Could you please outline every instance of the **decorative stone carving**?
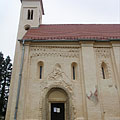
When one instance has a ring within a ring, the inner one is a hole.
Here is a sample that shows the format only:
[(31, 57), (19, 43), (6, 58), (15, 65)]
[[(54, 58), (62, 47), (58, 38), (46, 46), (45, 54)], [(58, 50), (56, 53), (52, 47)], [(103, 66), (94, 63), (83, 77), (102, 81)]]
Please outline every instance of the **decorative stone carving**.
[(96, 48), (96, 53), (97, 57), (103, 58), (101, 57), (108, 58), (110, 57), (110, 48)]
[(30, 49), (31, 53), (30, 51), (31, 55), (29, 56), (34, 57), (40, 57), (38, 56), (45, 57), (68, 57), (75, 58), (73, 57), (78, 58), (79, 58), (79, 51), (78, 47), (71, 47), (67, 48), (69, 47), (64, 47), (50, 46), (37, 46), (35, 47), (31, 47)]
[(40, 107), (39, 110), (40, 113), (39, 118), (43, 120), (47, 118), (44, 118), (45, 115), (43, 115), (45, 112), (45, 108), (44, 110), (42, 106), (45, 106), (46, 96), (46, 95), (51, 88), (59, 88), (64, 90), (68, 92), (66, 93), (69, 93), (70, 101), (69, 101), (71, 105), (71, 109), (70, 110), (72, 114), (71, 113), (71, 117), (76, 118), (76, 110), (74, 98), (73, 88), (70, 78), (68, 78), (68, 76), (63, 72), (60, 64), (59, 63), (55, 64), (55, 65), (52, 72), (49, 74), (48, 75), (44, 81), (41, 81), (40, 85), (39, 83), (40, 87), (40, 92), (41, 90), (40, 94), (41, 98), (44, 98), (39, 104)]
[(61, 74), (63, 74), (61, 68), (62, 67), (58, 64), (56, 64), (52, 72), (51, 74), (50, 72), (50, 75), (48, 77), (49, 80), (58, 80), (59, 81), (63, 79), (63, 75)]
[(68, 83), (67, 84), (64, 80), (60, 81), (52, 81), (52, 83), (49, 79), (49, 82), (47, 79), (47, 82), (42, 82), (41, 86), (40, 84), (41, 89), (40, 87), (41, 93), (41, 97), (44, 98), (45, 98), (45, 99), (43, 99), (42, 103), (40, 103), (39, 107), (40, 105), (40, 109), (39, 110), (41, 111), (39, 111), (41, 115), (43, 116), (40, 117), (39, 115), (39, 118), (42, 118), (42, 120), (46, 119), (43, 117), (45, 116), (41, 114), (44, 114), (45, 113), (45, 109), (43, 109), (42, 105), (45, 106), (45, 103), (46, 99), (45, 97), (48, 92), (51, 88), (58, 88), (62, 89), (66, 91), (67, 89), (67, 93), (68, 91), (71, 98), (70, 101), (72, 105), (73, 106), (70, 110), (72, 114), (70, 114), (72, 118), (72, 115), (74, 117), (76, 113), (75, 114), (76, 108), (74, 106), (74, 98), (73, 100), (74, 96), (73, 98), (74, 95), (72, 89), (72, 85)]

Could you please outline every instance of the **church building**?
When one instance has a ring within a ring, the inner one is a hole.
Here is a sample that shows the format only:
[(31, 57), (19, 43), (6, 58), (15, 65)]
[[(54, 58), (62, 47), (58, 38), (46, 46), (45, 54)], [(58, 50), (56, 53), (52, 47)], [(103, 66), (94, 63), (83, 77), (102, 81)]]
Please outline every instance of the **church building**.
[(6, 120), (120, 120), (120, 24), (42, 24), (42, 16), (44, 15), (43, 0), (21, 0), (21, 12), (15, 53), (11, 84), (7, 110), (6, 116)]

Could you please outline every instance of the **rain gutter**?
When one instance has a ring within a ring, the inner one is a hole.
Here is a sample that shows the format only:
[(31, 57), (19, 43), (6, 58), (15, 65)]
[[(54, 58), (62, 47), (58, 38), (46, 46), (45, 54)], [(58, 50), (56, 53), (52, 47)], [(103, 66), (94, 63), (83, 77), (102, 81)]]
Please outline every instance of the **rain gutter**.
[(14, 116), (14, 120), (18, 119), (17, 118), (18, 106), (20, 93), (21, 81), (22, 77), (23, 65), (24, 59), (25, 45), (24, 46), (25, 40), (22, 40), (22, 54), (21, 59), (20, 70), (18, 83), (17, 94), (16, 103)]
[[(69, 40), (63, 39), (65, 40), (61, 39), (57, 40), (59, 39), (56, 40), (37, 40), (27, 39), (24, 41), (29, 42), (74, 42), (85, 41), (89, 41), (102, 42), (107, 42), (116, 41), (120, 41), (120, 39), (110, 39), (106, 40), (94, 39), (72, 39), (74, 40), (67, 39)], [(21, 42), (24, 40), (20, 39), (22, 40), (17, 40)]]

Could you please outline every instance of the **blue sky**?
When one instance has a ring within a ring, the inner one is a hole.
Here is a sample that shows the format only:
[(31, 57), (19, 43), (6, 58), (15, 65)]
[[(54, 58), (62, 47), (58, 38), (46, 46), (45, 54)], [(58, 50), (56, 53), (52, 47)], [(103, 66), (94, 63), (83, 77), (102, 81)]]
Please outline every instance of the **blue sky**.
[[(43, 17), (43, 24), (120, 24), (120, 0), (43, 0), (45, 14)], [(20, 8), (21, 4), (20, 0), (1, 0), (0, 3), (0, 51), (2, 51), (6, 57), (9, 54), (13, 61), (16, 40), (18, 28), (20, 12)]]

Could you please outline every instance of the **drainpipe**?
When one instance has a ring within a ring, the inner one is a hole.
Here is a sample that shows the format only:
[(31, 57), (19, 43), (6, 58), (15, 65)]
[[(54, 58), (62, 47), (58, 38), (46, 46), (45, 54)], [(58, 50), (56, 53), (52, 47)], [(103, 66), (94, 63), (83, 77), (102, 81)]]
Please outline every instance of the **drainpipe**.
[(21, 83), (22, 75), (23, 67), (24, 57), (25, 47), (24, 42), (25, 44), (25, 40), (23, 40), (22, 43), (22, 55), (21, 59), (20, 70), (18, 84), (17, 94), (16, 103), (14, 116), (14, 120), (18, 119), (17, 118), (18, 105), (19, 101), (20, 91)]

